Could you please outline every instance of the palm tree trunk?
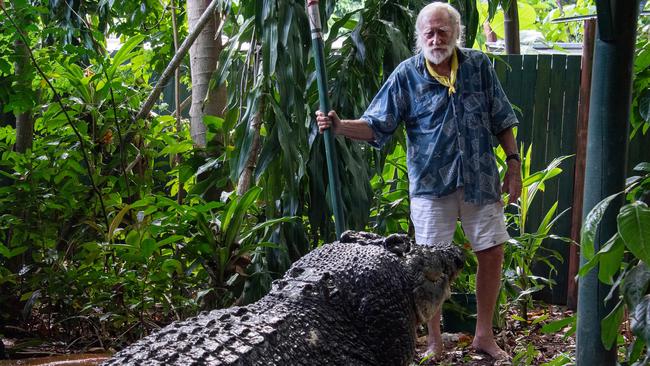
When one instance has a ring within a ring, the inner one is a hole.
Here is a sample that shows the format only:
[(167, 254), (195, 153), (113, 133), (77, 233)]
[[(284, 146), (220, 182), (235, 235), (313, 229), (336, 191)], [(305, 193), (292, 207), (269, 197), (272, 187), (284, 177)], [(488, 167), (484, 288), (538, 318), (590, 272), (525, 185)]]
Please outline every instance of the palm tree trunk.
[(208, 18), (213, 16), (211, 14), (219, 3), (219, 0), (213, 0), (206, 9), (206, 14), (202, 15), (194, 24), (194, 28), (190, 28), (189, 34), (179, 47), (179, 48), (168, 65), (163, 72), (138, 113), (135, 118), (135, 120), (143, 119), (149, 116), (151, 110), (157, 101), (165, 86), (172, 76), (175, 70), (181, 63), (191, 45), (193, 45), (203, 28), (208, 23)]
[(506, 52), (508, 54), (520, 54), (519, 22), (518, 15), (518, 11), (517, 0), (510, 0), (508, 9), (504, 9), (504, 33)]
[[(205, 26), (194, 43), (190, 48), (190, 63), (192, 87), (192, 104), (190, 110), (190, 130), (192, 139), (196, 147), (206, 147), (206, 127), (202, 120), (205, 115), (222, 116), (226, 102), (226, 96), (224, 87), (211, 91), (209, 89), (210, 79), (216, 68), (218, 59), (223, 47), (221, 40), (219, 25), (221, 21), (219, 14), (215, 13)], [(189, 29), (192, 29), (210, 2), (205, 0), (187, 0), (187, 13)]]

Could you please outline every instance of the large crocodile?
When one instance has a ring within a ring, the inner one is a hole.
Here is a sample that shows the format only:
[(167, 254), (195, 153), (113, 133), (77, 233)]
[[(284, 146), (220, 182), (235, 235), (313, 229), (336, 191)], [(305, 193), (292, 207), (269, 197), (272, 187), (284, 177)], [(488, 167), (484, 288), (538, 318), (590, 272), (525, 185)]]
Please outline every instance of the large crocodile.
[(392, 235), (384, 238), (374, 234), (359, 232), (345, 232), (339, 242), (323, 245), (293, 264), (282, 279), (275, 281), (269, 294), (255, 303), (245, 306), (211, 311), (189, 319), (171, 324), (117, 353), (106, 365), (362, 365), (407, 365), (413, 360), (417, 325), (431, 318), (437, 308), (449, 294), (449, 284), (463, 264), (461, 251), (450, 243), (429, 247), (415, 245), (404, 235)]

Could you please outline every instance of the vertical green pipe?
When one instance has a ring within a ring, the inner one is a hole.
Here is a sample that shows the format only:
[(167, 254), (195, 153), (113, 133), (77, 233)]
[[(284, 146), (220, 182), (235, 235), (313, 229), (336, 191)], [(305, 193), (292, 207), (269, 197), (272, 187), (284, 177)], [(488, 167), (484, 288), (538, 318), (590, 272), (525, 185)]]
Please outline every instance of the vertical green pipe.
[[(324, 58), (323, 42), (319, 11), (319, 0), (307, 0), (307, 11), (310, 23), (312, 42), (316, 69), (320, 106), (320, 111), (327, 114), (330, 110), (327, 86), (327, 79)], [(344, 220), (343, 205), (340, 192), (338, 168), (335, 148), (331, 131), (328, 129), (323, 132), (329, 183), (328, 188), (335, 221), (335, 226), (337, 238), (339, 239), (344, 230)]]
[[(599, 18), (611, 19), (613, 24), (613, 32), (606, 28), (597, 28), (593, 65), (587, 145), (587, 152), (583, 201), (583, 220), (592, 208), (604, 198), (624, 189), (627, 159), (628, 131), (630, 113), (634, 50), (639, 4), (639, 0), (596, 0)], [(611, 288), (598, 280), (598, 267), (579, 279), (577, 330), (577, 366), (616, 365), (616, 345), (610, 350), (605, 349), (601, 341), (601, 322), (612, 309), (616, 301), (603, 302)], [(616, 215), (623, 202), (622, 198), (612, 203), (602, 220), (594, 242), (596, 252), (600, 249), (602, 244), (617, 231)], [(581, 266), (587, 260), (581, 255)]]

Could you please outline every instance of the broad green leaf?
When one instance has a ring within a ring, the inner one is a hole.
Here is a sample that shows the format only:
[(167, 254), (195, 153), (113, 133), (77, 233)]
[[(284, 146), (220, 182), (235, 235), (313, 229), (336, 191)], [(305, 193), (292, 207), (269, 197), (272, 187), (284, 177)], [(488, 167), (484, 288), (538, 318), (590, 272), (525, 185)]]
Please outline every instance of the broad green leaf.
[(123, 218), (128, 211), (129, 211), (131, 207), (127, 203), (118, 213), (113, 219), (110, 224), (109, 230), (108, 233), (108, 239), (107, 237), (108, 242), (111, 242), (113, 238), (115, 231), (119, 226), (122, 222)]
[[(534, 8), (530, 5), (521, 1), (517, 2), (519, 21), (519, 26), (520, 30), (527, 30), (534, 29), (536, 18), (536, 13)], [(490, 22), (490, 24), (493, 30), (498, 36), (499, 38), (504, 39), (504, 15), (503, 10), (498, 10)]]
[(0, 244), (0, 255), (6, 257), (4, 258), (10, 259), (19, 255), (27, 251), (29, 247), (25, 245), (18, 246), (11, 249), (7, 248), (4, 244)]
[(180, 142), (167, 145), (158, 153), (158, 156), (172, 155), (186, 153), (184, 152), (192, 151), (194, 147), (192, 141), (180, 141)]
[(638, 201), (623, 206), (617, 218), (618, 226), (618, 231), (624, 241), (627, 248), (638, 258), (646, 263), (650, 263), (650, 209), (644, 202)]
[(636, 362), (640, 357), (645, 347), (645, 345), (646, 341), (640, 337), (635, 337), (633, 344), (628, 347), (628, 356), (629, 362)]
[(641, 262), (627, 272), (623, 286), (623, 294), (628, 305), (632, 307), (636, 306), (641, 300), (646, 293), (650, 282), (650, 269), (645, 263)]
[(526, 323), (526, 320), (520, 316), (515, 314), (512, 314), (511, 317), (513, 320), (518, 321), (524, 323)]
[(161, 208), (166, 207), (170, 207), (176, 211), (181, 210), (181, 207), (176, 200), (171, 199), (167, 197), (158, 195), (155, 199), (155, 203)]
[(392, 44), (392, 53), (395, 57), (399, 57), (410, 54), (410, 51), (406, 43), (404, 37), (403, 33), (393, 24), (395, 23), (385, 20), (379, 20), (385, 26), (384, 31), (386, 35), (388, 41), (391, 46)]
[(252, 144), (255, 136), (255, 132), (252, 128), (254, 119), (259, 118), (260, 106), (264, 104), (264, 99), (261, 88), (256, 87), (248, 93), (246, 111), (242, 119), (242, 123), (237, 128), (238, 135), (237, 138), (238, 139), (237, 143), (239, 146), (237, 163), (231, 165), (231, 174), (233, 179), (236, 180), (240, 177), (243, 171), (246, 167), (249, 161), (250, 154), (252, 153)]
[(241, 236), (241, 240), (244, 241), (251, 235), (256, 232), (263, 229), (276, 225), (280, 223), (289, 222), (293, 221), (298, 220), (298, 217), (292, 216), (284, 217), (273, 219), (267, 220), (264, 222), (257, 225), (251, 229), (242, 231)]
[(158, 242), (157, 247), (159, 247), (159, 248), (171, 243), (178, 242), (182, 242), (185, 238), (184, 236), (180, 235), (171, 235), (171, 236), (159, 241)]
[(261, 188), (257, 187), (253, 187), (247, 192), (237, 201), (235, 210), (231, 214), (230, 211), (227, 220), (223, 220), (224, 224), (221, 230), (225, 231), (225, 236), (224, 245), (229, 248), (241, 230), (242, 223), (249, 208), (255, 201), (261, 192)]
[[(348, 29), (347, 24), (350, 19), (353, 15), (358, 13), (362, 9), (360, 9), (345, 14), (343, 17), (335, 21), (330, 28), (327, 39), (324, 46), (325, 54), (328, 54), (330, 49), (331, 49), (331, 45), (335, 40), (339, 38), (339, 29), (344, 28)], [(356, 21), (353, 23), (356, 24)]]
[(137, 248), (140, 240), (140, 236), (138, 232), (134, 230), (131, 230), (127, 235), (125, 241), (128, 247)]
[(276, 67), (278, 56), (278, 25), (276, 19), (270, 19), (265, 22), (263, 30), (264, 40), (262, 47), (264, 58), (263, 56), (264, 71), (266, 75), (272, 75), (276, 73)]
[(238, 252), (240, 255), (246, 253), (250, 253), (254, 251), (258, 248), (269, 248), (281, 250), (285, 251), (287, 250), (286, 246), (281, 246), (275, 243), (269, 242), (255, 242), (253, 243), (243, 244), (240, 248)]
[(548, 313), (534, 319), (531, 323), (531, 325), (534, 325), (542, 322), (549, 318), (550, 315)]
[(541, 366), (561, 366), (568, 365), (573, 363), (573, 361), (568, 355), (562, 354), (561, 355), (554, 357), (551, 361), (541, 364)]
[(354, 46), (356, 57), (359, 63), (365, 63), (367, 58), (366, 56), (367, 52), (366, 51), (366, 47), (363, 36), (361, 34), (362, 30), (364, 26), (363, 18), (361, 18), (355, 29), (351, 32), (350, 36), (350, 40)]
[(131, 204), (131, 208), (139, 208), (146, 207), (154, 203), (155, 201), (156, 200), (152, 197), (148, 196), (149, 197), (145, 197)]
[(280, 36), (280, 43), (283, 49), (287, 47), (287, 42), (293, 23), (294, 7), (289, 4), (283, 3), (284, 6), (282, 10), (283, 16), (283, 23), (282, 30)]
[(182, 266), (180, 262), (178, 260), (169, 258), (171, 259), (167, 259), (161, 264), (161, 269), (169, 274), (175, 271), (178, 275), (182, 275)]
[(611, 245), (606, 244), (600, 252), (600, 261), (598, 277), (601, 282), (612, 285), (614, 281), (614, 277), (621, 267), (621, 262), (623, 259), (625, 246), (623, 241), (620, 236), (616, 235), (610, 241)]
[(131, 51), (135, 48), (145, 39), (145, 35), (135, 35), (128, 39), (120, 48), (112, 59), (111, 62), (111, 66), (108, 68), (107, 72), (109, 79), (112, 79), (118, 67), (132, 57)]
[(10, 258), (10, 250), (6, 246), (1, 243), (0, 244), (0, 255), (1, 255), (8, 259)]
[(541, 331), (545, 334), (554, 333), (576, 322), (576, 315), (574, 315), (569, 317), (557, 320), (546, 324), (542, 326)]
[(556, 210), (558, 206), (558, 201), (556, 201), (546, 213), (535, 234), (540, 236), (541, 237), (546, 235), (550, 229), (550, 223)]
[(591, 270), (597, 266), (600, 262), (601, 256), (605, 253), (610, 252), (614, 245), (616, 241), (622, 241), (621, 237), (617, 233), (605, 243), (599, 251), (588, 260), (585, 264), (581, 266), (577, 275), (576, 278), (579, 276), (584, 276)]
[(650, 295), (645, 295), (640, 301), (633, 309), (630, 315), (630, 323), (631, 329), (634, 333), (636, 335), (644, 340), (646, 344), (650, 344)]
[(157, 248), (156, 241), (152, 238), (147, 238), (143, 240), (142, 240), (140, 244), (141, 253), (144, 258), (147, 258), (151, 256)]
[(204, 213), (209, 212), (216, 209), (221, 209), (221, 208), (226, 205), (222, 202), (220, 201), (211, 201), (213, 202), (208, 202), (202, 205), (194, 206), (195, 211)]
[(227, 232), (227, 231), (230, 226), (231, 221), (233, 221), (238, 202), (241, 198), (236, 196), (234, 192), (229, 196), (229, 201), (225, 208), (225, 209), (220, 218), (221, 225), (220, 226), (220, 231), (223, 233)]
[(15, 257), (26, 252), (29, 248), (27, 245), (23, 245), (13, 248), (9, 253), (8, 259), (9, 258)]
[(641, 116), (646, 122), (650, 122), (650, 87), (641, 92), (641, 93), (638, 98), (638, 105)]
[(615, 307), (601, 322), (601, 340), (604, 347), (608, 350), (614, 346), (616, 341), (619, 334), (619, 329), (623, 319), (625, 307), (623, 301), (619, 301), (619, 303)]
[(216, 116), (208, 115), (204, 115), (203, 117), (203, 121), (206, 126), (212, 130), (217, 131), (221, 131), (223, 126), (224, 120), (223, 118)]
[(642, 162), (635, 166), (634, 169), (635, 171), (639, 171), (646, 172), (650, 173), (650, 163), (648, 162)]
[(594, 256), (594, 241), (597, 229), (607, 208), (614, 198), (621, 194), (620, 192), (607, 197), (594, 206), (584, 220), (581, 230), (581, 251), (583, 256), (588, 260)]
[(212, 229), (211, 229), (209, 224), (204, 214), (200, 212), (195, 212), (195, 216), (198, 230), (209, 243), (211, 247), (210, 250), (212, 252), (217, 245), (217, 242)]
[(230, 73), (230, 69), (233, 62), (239, 55), (241, 45), (240, 38), (250, 32), (254, 23), (254, 18), (252, 17), (246, 19), (239, 29), (239, 31), (228, 43), (227, 53), (222, 51), (216, 72), (212, 76), (210, 83), (211, 88), (214, 89), (224, 84), (226, 81)]

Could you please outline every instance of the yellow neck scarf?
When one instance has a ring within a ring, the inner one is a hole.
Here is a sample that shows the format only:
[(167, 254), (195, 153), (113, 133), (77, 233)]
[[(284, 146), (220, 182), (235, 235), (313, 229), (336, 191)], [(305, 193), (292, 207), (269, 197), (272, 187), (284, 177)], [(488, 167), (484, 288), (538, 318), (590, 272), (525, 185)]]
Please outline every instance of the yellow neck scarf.
[(428, 60), (426, 60), (426, 66), (428, 71), (430, 75), (443, 85), (449, 88), (448, 93), (450, 95), (456, 92), (455, 83), (457, 75), (458, 67), (458, 57), (455, 49), (454, 48), (451, 58), (451, 67), (450, 76), (448, 77), (438, 74), (434, 69), (432, 63)]

